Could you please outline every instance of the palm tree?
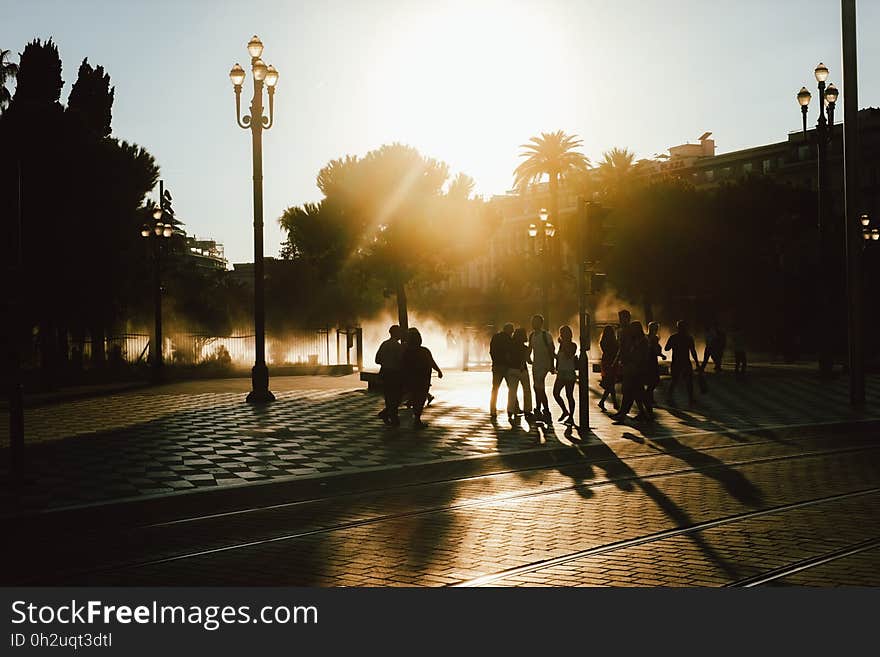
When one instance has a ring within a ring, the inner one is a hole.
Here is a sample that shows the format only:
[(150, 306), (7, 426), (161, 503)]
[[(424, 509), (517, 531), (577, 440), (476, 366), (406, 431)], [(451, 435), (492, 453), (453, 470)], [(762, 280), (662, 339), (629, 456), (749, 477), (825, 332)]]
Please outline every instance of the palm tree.
[(10, 91), (5, 87), (8, 80), (15, 78), (18, 72), (18, 65), (8, 60), (11, 51), (0, 49), (0, 115), (6, 109), (11, 99)]
[(569, 135), (560, 130), (552, 133), (543, 133), (538, 137), (532, 137), (528, 143), (520, 145), (521, 150), (520, 157), (527, 158), (514, 170), (515, 186), (521, 193), (531, 184), (540, 182), (544, 174), (548, 174), (551, 202), (550, 219), (557, 222), (558, 198), (558, 188), (561, 181), (567, 177), (589, 168), (590, 160), (576, 149), (582, 146), (582, 141), (575, 135)]
[(635, 161), (635, 153), (625, 148), (616, 147), (603, 153), (603, 159), (599, 166), (599, 177), (605, 194), (614, 195), (625, 191), (637, 169), (637, 165)]
[[(567, 178), (573, 177), (586, 171), (590, 163), (587, 157), (575, 150), (583, 145), (577, 135), (568, 135), (562, 130), (550, 133), (542, 133), (537, 137), (532, 137), (528, 143), (521, 145), (520, 157), (526, 158), (514, 171), (515, 187), (522, 193), (530, 185), (541, 181), (544, 174), (548, 174), (550, 198), (549, 219), (552, 223), (559, 225), (558, 216), (558, 191), (560, 183)], [(549, 307), (549, 274), (546, 269), (545, 258), (544, 284), (545, 288), (543, 303), (545, 320), (549, 323), (548, 313)]]

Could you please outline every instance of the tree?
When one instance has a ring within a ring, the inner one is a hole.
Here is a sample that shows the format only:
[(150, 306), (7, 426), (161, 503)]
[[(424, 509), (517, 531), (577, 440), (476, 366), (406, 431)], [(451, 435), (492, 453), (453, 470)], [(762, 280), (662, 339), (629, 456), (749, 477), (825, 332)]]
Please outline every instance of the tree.
[[(302, 275), (319, 284), (321, 290), (337, 290), (341, 280), (357, 281), (363, 289), (377, 283), (396, 293), (400, 325), (407, 324), (407, 286), (413, 282), (429, 285), (443, 279), (450, 269), (481, 249), (494, 226), (482, 201), (472, 198), (474, 184), (469, 177), (461, 175), (449, 182), (448, 165), (422, 155), (414, 148), (400, 144), (390, 144), (369, 152), (363, 157), (350, 156), (332, 161), (318, 173), (317, 183), (325, 197), (320, 202), (287, 209), (279, 222), (289, 233), (282, 255), (300, 263)], [(345, 303), (348, 308), (370, 306), (350, 296)]]
[(635, 162), (635, 153), (625, 148), (616, 147), (603, 153), (603, 159), (598, 168), (599, 181), (603, 192), (606, 196), (613, 198), (629, 192), (637, 172), (637, 166)]
[[(104, 333), (138, 300), (150, 297), (132, 294), (132, 288), (143, 284), (151, 262), (139, 252), (141, 208), (146, 193), (154, 186), (159, 172), (151, 155), (142, 148), (108, 136), (114, 92), (102, 67), (93, 68), (84, 60), (72, 89), (67, 109), (61, 104), (62, 68), (57, 46), (50, 40), (44, 43), (37, 39), (27, 44), (20, 58), (15, 95), (0, 119), (0, 134), (5, 150), (0, 201), (8, 211), (0, 212), (0, 221), (18, 220), (17, 192), (18, 170), (21, 174), (22, 257), (24, 264), (24, 321), (38, 327), (42, 367), (49, 385), (66, 363), (68, 335), (81, 340), (87, 332), (91, 335), (95, 362), (101, 364)], [(6, 235), (17, 232), (4, 225)]]
[(16, 77), (18, 70), (18, 65), (8, 59), (11, 51), (0, 49), (0, 116), (4, 112), (11, 99), (11, 95), (6, 86), (8, 82)]
[(550, 213), (550, 220), (558, 224), (558, 191), (560, 183), (565, 179), (589, 168), (589, 159), (575, 149), (582, 147), (582, 141), (575, 135), (568, 135), (561, 130), (551, 133), (542, 133), (537, 137), (532, 137), (528, 143), (520, 145), (522, 151), (519, 156), (525, 158), (514, 171), (515, 187), (522, 192), (530, 185), (541, 181), (544, 175), (547, 174), (551, 202)]

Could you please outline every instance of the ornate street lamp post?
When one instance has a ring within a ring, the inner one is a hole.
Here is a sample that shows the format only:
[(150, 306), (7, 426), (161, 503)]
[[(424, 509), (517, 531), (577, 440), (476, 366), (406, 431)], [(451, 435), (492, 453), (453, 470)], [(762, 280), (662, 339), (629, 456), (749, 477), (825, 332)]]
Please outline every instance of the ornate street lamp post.
[[(833, 125), (835, 105), (838, 98), (838, 89), (832, 84), (825, 85), (830, 72), (822, 62), (813, 70), (817, 81), (820, 101), (819, 114), (815, 132), (817, 156), (818, 220), (820, 266), (818, 270), (819, 282), (820, 307), (827, 313), (831, 308), (829, 249), (831, 245), (830, 220), (831, 205), (828, 184), (827, 152), (833, 137)], [(833, 366), (831, 349), (833, 340), (821, 339), (819, 343), (819, 367), (821, 376), (826, 377), (831, 375)], [(807, 113), (812, 94), (803, 86), (796, 96), (802, 112), (803, 133), (806, 140), (807, 134)]]
[[(272, 401), (276, 399), (269, 389), (269, 375), (265, 357), (264, 259), (263, 250), (262, 157), (262, 131), (272, 128), (274, 117), (274, 91), (280, 74), (272, 65), (268, 66), (262, 61), (263, 43), (255, 35), (247, 45), (251, 60), (254, 88), (249, 114), (241, 117), (241, 91), (245, 76), (245, 70), (237, 62), (232, 68), (229, 75), (234, 87), (237, 123), (241, 128), (250, 130), (252, 134), (254, 231), (254, 296), (255, 362), (252, 372), (252, 389), (246, 401), (258, 403)], [(263, 86), (268, 90), (268, 117), (263, 112)]]
[(538, 252), (541, 263), (542, 309), (542, 314), (544, 318), (544, 327), (549, 330), (549, 255), (549, 240), (555, 236), (556, 229), (554, 225), (548, 221), (548, 211), (542, 207), (539, 212), (539, 216), (540, 224), (530, 224), (528, 230), (528, 234), (530, 238), (535, 239), (540, 235), (541, 239), (541, 245)]
[(156, 223), (152, 226), (146, 224), (142, 227), (141, 236), (146, 239), (150, 239), (153, 245), (154, 289), (154, 337), (151, 350), (152, 370), (154, 382), (161, 382), (163, 377), (163, 361), (162, 348), (163, 344), (162, 323), (161, 252), (161, 242), (173, 235), (173, 227), (171, 223), (164, 223), (163, 218), (171, 219), (173, 215), (170, 205), (171, 197), (169, 192), (164, 189), (164, 183), (160, 179), (160, 200), (158, 205), (153, 209), (152, 216)]

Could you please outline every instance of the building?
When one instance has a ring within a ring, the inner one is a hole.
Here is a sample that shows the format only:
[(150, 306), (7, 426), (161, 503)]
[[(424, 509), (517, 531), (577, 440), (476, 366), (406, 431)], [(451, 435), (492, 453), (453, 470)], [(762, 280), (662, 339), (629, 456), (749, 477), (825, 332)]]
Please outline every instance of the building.
[(194, 235), (190, 236), (186, 236), (186, 242), (187, 254), (193, 264), (198, 268), (225, 271), (228, 267), (228, 263), (225, 257), (224, 246), (212, 239), (206, 239), (200, 240)]
[[(688, 180), (698, 187), (710, 187), (755, 174), (763, 174), (793, 185), (817, 190), (817, 150), (815, 146), (815, 127), (810, 127), (805, 137), (803, 131), (790, 132), (785, 140), (769, 144), (722, 154), (714, 154), (714, 141), (707, 139), (710, 132), (701, 137), (701, 145), (705, 147), (705, 153), (701, 155), (697, 153), (698, 144), (688, 144), (670, 148), (668, 156), (647, 163), (644, 174), (652, 178), (669, 175)], [(880, 212), (880, 108), (867, 108), (859, 111), (860, 160), (860, 186), (859, 193), (861, 210), (875, 216)], [(843, 214), (843, 124), (838, 122), (833, 128), (833, 138), (828, 154), (829, 190), (832, 196), (835, 213)]]

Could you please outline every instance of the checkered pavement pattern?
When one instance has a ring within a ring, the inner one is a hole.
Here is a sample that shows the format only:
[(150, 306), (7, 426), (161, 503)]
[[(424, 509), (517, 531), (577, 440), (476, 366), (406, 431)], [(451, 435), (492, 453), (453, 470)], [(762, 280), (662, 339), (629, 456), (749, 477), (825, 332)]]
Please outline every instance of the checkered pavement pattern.
[[(546, 430), (520, 423), (512, 426), (503, 418), (494, 425), (487, 415), (489, 373), (451, 373), (431, 389), (438, 398), (426, 411), (427, 430), (388, 429), (375, 416), (382, 406), (382, 397), (366, 393), (349, 379), (333, 390), (324, 386), (277, 393), (277, 402), (263, 406), (246, 405), (241, 394), (228, 392), (159, 394), (128, 393), (31, 409), (26, 412), (27, 474), (25, 482), (0, 489), (0, 517), (38, 510), (189, 491), (210, 487), (244, 485), (296, 477), (312, 477), (537, 449), (550, 449), (573, 443), (559, 425)], [(596, 438), (613, 445), (635, 429), (651, 436), (684, 435), (710, 431), (744, 430), (767, 426), (820, 423), (880, 417), (880, 377), (869, 378), (868, 412), (856, 413), (849, 408), (845, 381), (822, 383), (809, 375), (753, 375), (746, 383), (726, 374), (710, 376), (710, 394), (700, 397), (696, 408), (687, 408), (683, 389), (676, 392), (683, 406), (659, 409), (655, 426), (615, 425), (593, 405), (590, 422)], [(0, 479), (9, 479), (8, 448), (0, 449)], [(662, 404), (666, 395), (658, 389), (657, 399)], [(8, 445), (8, 434), (0, 436), (1, 445)], [(4, 432), (9, 418), (2, 417)], [(405, 426), (409, 414), (401, 413)]]

